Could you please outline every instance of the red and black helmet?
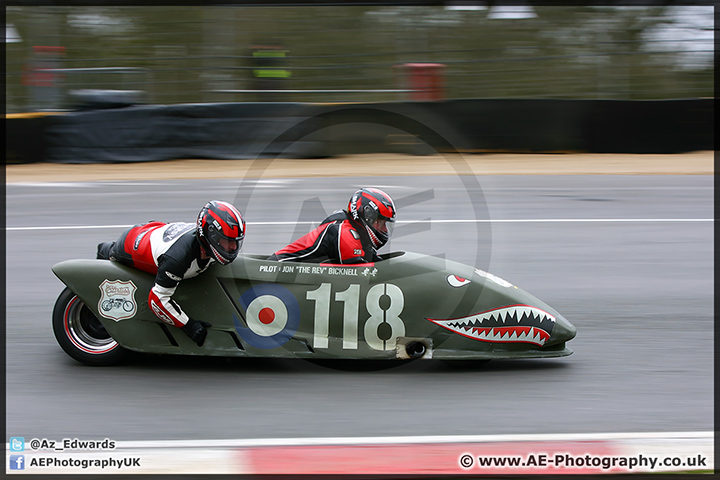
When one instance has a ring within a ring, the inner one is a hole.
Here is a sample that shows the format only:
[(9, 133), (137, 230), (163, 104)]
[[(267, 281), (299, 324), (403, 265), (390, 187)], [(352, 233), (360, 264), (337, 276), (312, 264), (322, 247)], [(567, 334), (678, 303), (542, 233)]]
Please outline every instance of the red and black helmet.
[(371, 241), (375, 249), (379, 249), (387, 243), (394, 227), (396, 212), (394, 203), (390, 196), (378, 189), (374, 188), (364, 188), (355, 192), (351, 198), (348, 207), (348, 212), (352, 219), (361, 223), (366, 229), (369, 235)]
[(197, 233), (203, 247), (212, 257), (222, 265), (226, 265), (232, 262), (238, 255), (244, 239), (246, 228), (245, 222), (239, 210), (229, 203), (221, 201), (211, 201), (204, 206), (197, 219)]

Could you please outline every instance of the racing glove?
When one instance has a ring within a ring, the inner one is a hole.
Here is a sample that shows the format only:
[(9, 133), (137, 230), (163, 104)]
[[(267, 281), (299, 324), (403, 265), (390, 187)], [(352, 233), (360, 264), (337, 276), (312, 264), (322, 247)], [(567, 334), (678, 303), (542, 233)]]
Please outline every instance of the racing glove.
[(211, 326), (211, 324), (207, 322), (189, 319), (187, 323), (181, 329), (187, 334), (189, 338), (196, 342), (196, 344), (200, 347), (203, 345), (207, 334), (207, 328)]

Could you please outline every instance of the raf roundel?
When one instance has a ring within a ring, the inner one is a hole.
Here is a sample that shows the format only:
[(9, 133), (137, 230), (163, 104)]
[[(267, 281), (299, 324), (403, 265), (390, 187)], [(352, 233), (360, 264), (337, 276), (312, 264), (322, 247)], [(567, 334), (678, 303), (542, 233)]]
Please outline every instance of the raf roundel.
[(234, 316), (235, 327), (242, 339), (254, 347), (264, 349), (272, 349), (283, 345), (296, 333), (300, 320), (300, 309), (297, 301), (290, 291), (281, 286), (273, 284), (262, 284), (247, 290), (240, 298), (240, 305), (245, 311), (245, 321), (247, 327), (243, 326), (238, 318)]
[(246, 321), (250, 329), (257, 335), (265, 337), (269, 337), (282, 332), (287, 325), (288, 315), (288, 311), (285, 305), (280, 298), (270, 295), (261, 295), (251, 301), (246, 310)]

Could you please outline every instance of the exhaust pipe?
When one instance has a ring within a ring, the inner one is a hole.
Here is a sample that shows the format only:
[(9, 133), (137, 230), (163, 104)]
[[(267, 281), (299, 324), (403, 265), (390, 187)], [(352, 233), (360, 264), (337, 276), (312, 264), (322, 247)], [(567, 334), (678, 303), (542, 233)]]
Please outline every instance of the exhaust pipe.
[(420, 358), (424, 355), (426, 351), (426, 347), (424, 343), (416, 341), (406, 343), (405, 349), (407, 354), (411, 359), (415, 359)]
[(405, 360), (422, 358), (423, 359), (431, 359), (433, 352), (432, 338), (412, 337), (398, 337), (396, 340), (396, 358)]

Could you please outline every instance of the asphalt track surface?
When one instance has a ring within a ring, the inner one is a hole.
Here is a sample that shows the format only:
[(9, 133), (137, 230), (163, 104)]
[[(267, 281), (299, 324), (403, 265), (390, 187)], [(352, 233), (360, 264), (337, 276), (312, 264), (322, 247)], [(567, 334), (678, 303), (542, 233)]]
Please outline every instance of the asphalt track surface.
[[(130, 440), (225, 439), (423, 435), (460, 435), (692, 431), (713, 430), (713, 176), (612, 176), (516, 176), (473, 177), (477, 182), (450, 176), (437, 177), (293, 178), (262, 180), (254, 186), (238, 180), (198, 180), (7, 184), (7, 334), (6, 435), (59, 440), (63, 438)], [(334, 209), (343, 207), (352, 191), (360, 185), (381, 186), (397, 200), (400, 221), (390, 248), (438, 255), (485, 268), (550, 303), (578, 328), (578, 336), (568, 344), (576, 352), (570, 357), (540, 360), (493, 361), (485, 365), (449, 365), (434, 361), (416, 361), (398, 368), (354, 372), (349, 365), (316, 365), (305, 361), (142, 356), (125, 365), (107, 368), (86, 367), (69, 358), (56, 344), (50, 324), (53, 304), (63, 287), (49, 268), (64, 259), (94, 257), (96, 243), (116, 238), (124, 226), (151, 219), (192, 221), (201, 205), (212, 198), (234, 201), (244, 210), (249, 224), (245, 253), (272, 253)]]

